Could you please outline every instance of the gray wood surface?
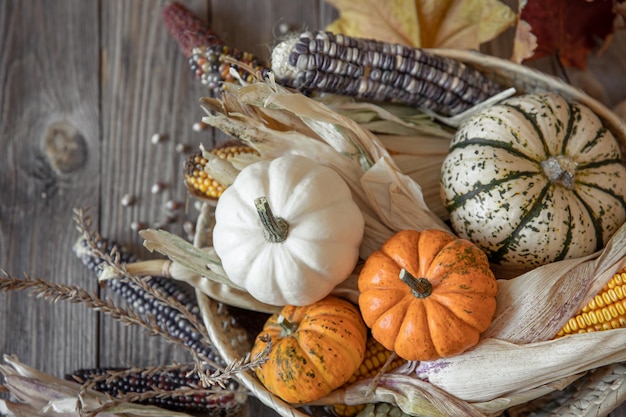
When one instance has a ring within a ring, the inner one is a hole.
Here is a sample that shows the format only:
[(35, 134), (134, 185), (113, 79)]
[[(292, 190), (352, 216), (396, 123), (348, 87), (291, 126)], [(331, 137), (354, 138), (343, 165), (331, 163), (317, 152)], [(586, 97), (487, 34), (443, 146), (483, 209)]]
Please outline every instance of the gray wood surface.
[[(96, 228), (105, 236), (125, 244), (141, 257), (149, 257), (131, 223), (136, 222), (153, 227), (163, 227), (182, 235), (184, 222), (195, 217), (195, 208), (188, 202), (181, 177), (185, 154), (176, 151), (179, 143), (194, 151), (201, 142), (208, 147), (226, 139), (222, 133), (209, 130), (198, 132), (191, 128), (203, 115), (197, 101), (207, 90), (193, 78), (186, 61), (163, 27), (159, 13), (166, 1), (112, 0), (0, 0), (0, 268), (18, 275), (25, 273), (59, 283), (74, 284), (105, 294), (70, 249), (78, 236), (72, 221), (72, 208), (88, 206)], [(159, 339), (146, 336), (138, 329), (122, 326), (79, 305), (42, 302), (19, 292), (0, 296), (0, 354), (16, 354), (25, 363), (59, 377), (77, 368), (122, 365), (155, 365), (186, 359), (185, 354)], [(335, 16), (335, 11), (321, 0), (294, 1), (290, 0), (184, 0), (184, 4), (199, 15), (227, 43), (265, 58), (284, 25), (293, 30), (321, 28)], [(183, 204), (175, 219), (168, 219), (167, 202), (171, 200)], [(490, 53), (508, 55), (508, 43), (490, 45)], [(272, 410), (250, 406), (249, 415), (272, 416)], [(120, 202), (125, 194), (134, 195), (137, 203), (125, 208)], [(165, 141), (155, 145), (150, 139), (155, 134), (164, 134)], [(151, 192), (155, 183), (164, 185), (160, 194)], [(612, 415), (626, 415), (626, 406)]]

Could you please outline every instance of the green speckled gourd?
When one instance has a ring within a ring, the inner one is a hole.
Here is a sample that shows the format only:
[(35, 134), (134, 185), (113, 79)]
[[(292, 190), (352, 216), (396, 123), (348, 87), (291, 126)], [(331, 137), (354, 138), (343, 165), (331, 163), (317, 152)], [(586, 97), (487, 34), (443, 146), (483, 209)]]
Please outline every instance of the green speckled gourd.
[(443, 199), (450, 213), (451, 224), (457, 234), (472, 241), (484, 250), (492, 263), (529, 268), (564, 259), (580, 257), (601, 249), (609, 238), (626, 219), (626, 172), (617, 140), (590, 109), (580, 104), (567, 102), (563, 97), (550, 93), (518, 96), (491, 107), (468, 119), (458, 130), (442, 167), (441, 182)]

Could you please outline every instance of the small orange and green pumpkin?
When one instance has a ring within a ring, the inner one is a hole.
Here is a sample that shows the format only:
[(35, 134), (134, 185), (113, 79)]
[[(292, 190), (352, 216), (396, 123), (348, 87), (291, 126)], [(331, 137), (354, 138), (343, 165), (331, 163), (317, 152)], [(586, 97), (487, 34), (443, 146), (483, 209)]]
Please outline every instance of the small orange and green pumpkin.
[(358, 303), (365, 322), (372, 330), (372, 336), (386, 348), (393, 351), (406, 360), (433, 360), (458, 354), (472, 347), (478, 342), (480, 334), (488, 328), (495, 312), (497, 285), (486, 256), (477, 246), (467, 240), (458, 238), (446, 232), (435, 230), (418, 231), (402, 230), (386, 241), (380, 249), (369, 256), (357, 280), (360, 293)]
[(271, 340), (270, 352), (267, 361), (255, 370), (256, 376), (267, 389), (285, 401), (292, 403), (305, 403), (321, 398), (345, 383), (358, 368), (364, 359), (367, 336), (367, 329), (356, 306), (345, 300), (333, 296), (329, 296), (313, 304), (306, 306), (285, 306), (280, 313), (270, 317), (255, 340), (251, 353), (253, 357), (262, 352), (267, 346), (267, 339)]

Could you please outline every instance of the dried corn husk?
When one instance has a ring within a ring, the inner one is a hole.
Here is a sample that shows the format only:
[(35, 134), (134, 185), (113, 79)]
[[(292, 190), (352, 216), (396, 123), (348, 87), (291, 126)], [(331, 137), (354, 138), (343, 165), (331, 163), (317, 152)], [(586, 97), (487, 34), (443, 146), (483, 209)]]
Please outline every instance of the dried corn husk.
[[(163, 416), (182, 417), (192, 417), (188, 414), (166, 410), (153, 406), (147, 406), (125, 402), (111, 406), (112, 401), (107, 395), (91, 390), (84, 390), (80, 384), (59, 379), (23, 364), (15, 356), (4, 355), (5, 365), (0, 365), (0, 372), (4, 378), (4, 385), (16, 400), (0, 400), (0, 413), (9, 417), (32, 417), (37, 416), (80, 417), (88, 414), (97, 417), (115, 417), (119, 416), (134, 417), (159, 417)], [(106, 411), (96, 411), (106, 406)]]
[(361, 257), (365, 258), (398, 230), (407, 228), (422, 229), (432, 228), (450, 231), (443, 221), (427, 205), (419, 185), (400, 170), (377, 136), (351, 119), (334, 111), (321, 102), (287, 90), (270, 81), (260, 82), (239, 89), (236, 96), (226, 94), (222, 100), (203, 99), (204, 107), (208, 114), (202, 121), (238, 138), (257, 150), (262, 158), (272, 159), (285, 154), (297, 154), (306, 156), (334, 169), (341, 175), (351, 188), (355, 202), (359, 205), (365, 217), (366, 229), (360, 253)]

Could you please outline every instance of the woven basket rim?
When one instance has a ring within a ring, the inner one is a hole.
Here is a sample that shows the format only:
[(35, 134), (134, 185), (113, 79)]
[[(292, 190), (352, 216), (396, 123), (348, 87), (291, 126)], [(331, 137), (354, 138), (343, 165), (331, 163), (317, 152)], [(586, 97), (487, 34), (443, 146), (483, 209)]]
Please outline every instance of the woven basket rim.
[[(575, 101), (587, 106), (598, 115), (608, 129), (614, 134), (620, 145), (622, 154), (626, 159), (626, 122), (597, 100), (589, 96), (581, 90), (565, 83), (558, 78), (508, 60), (487, 55), (477, 51), (446, 49), (428, 49), (434, 54), (453, 58), (478, 69), (497, 80), (505, 87), (516, 87), (518, 93), (551, 92), (558, 93), (571, 101)], [(559, 408), (566, 411), (570, 415), (581, 417), (606, 416), (626, 399), (626, 366), (618, 363), (603, 368), (586, 384), (577, 397), (570, 398)], [(241, 345), (238, 350), (233, 344), (234, 337), (227, 330), (232, 324), (227, 311), (221, 311), (218, 306), (219, 302), (210, 298), (201, 292), (197, 291), (198, 300), (211, 340), (220, 354), (228, 363), (241, 358)], [(243, 372), (236, 377), (257, 399), (284, 417), (310, 417), (310, 415), (270, 393), (251, 372)], [(606, 391), (607, 380), (615, 381), (619, 388), (611, 390), (612, 394), (601, 396), (597, 393)], [(203, 208), (209, 210), (211, 206), (205, 204)], [(203, 230), (199, 224), (197, 231)], [(202, 215), (200, 221), (206, 222)], [(198, 246), (200, 242), (193, 242)], [(560, 413), (550, 415), (564, 415)]]

